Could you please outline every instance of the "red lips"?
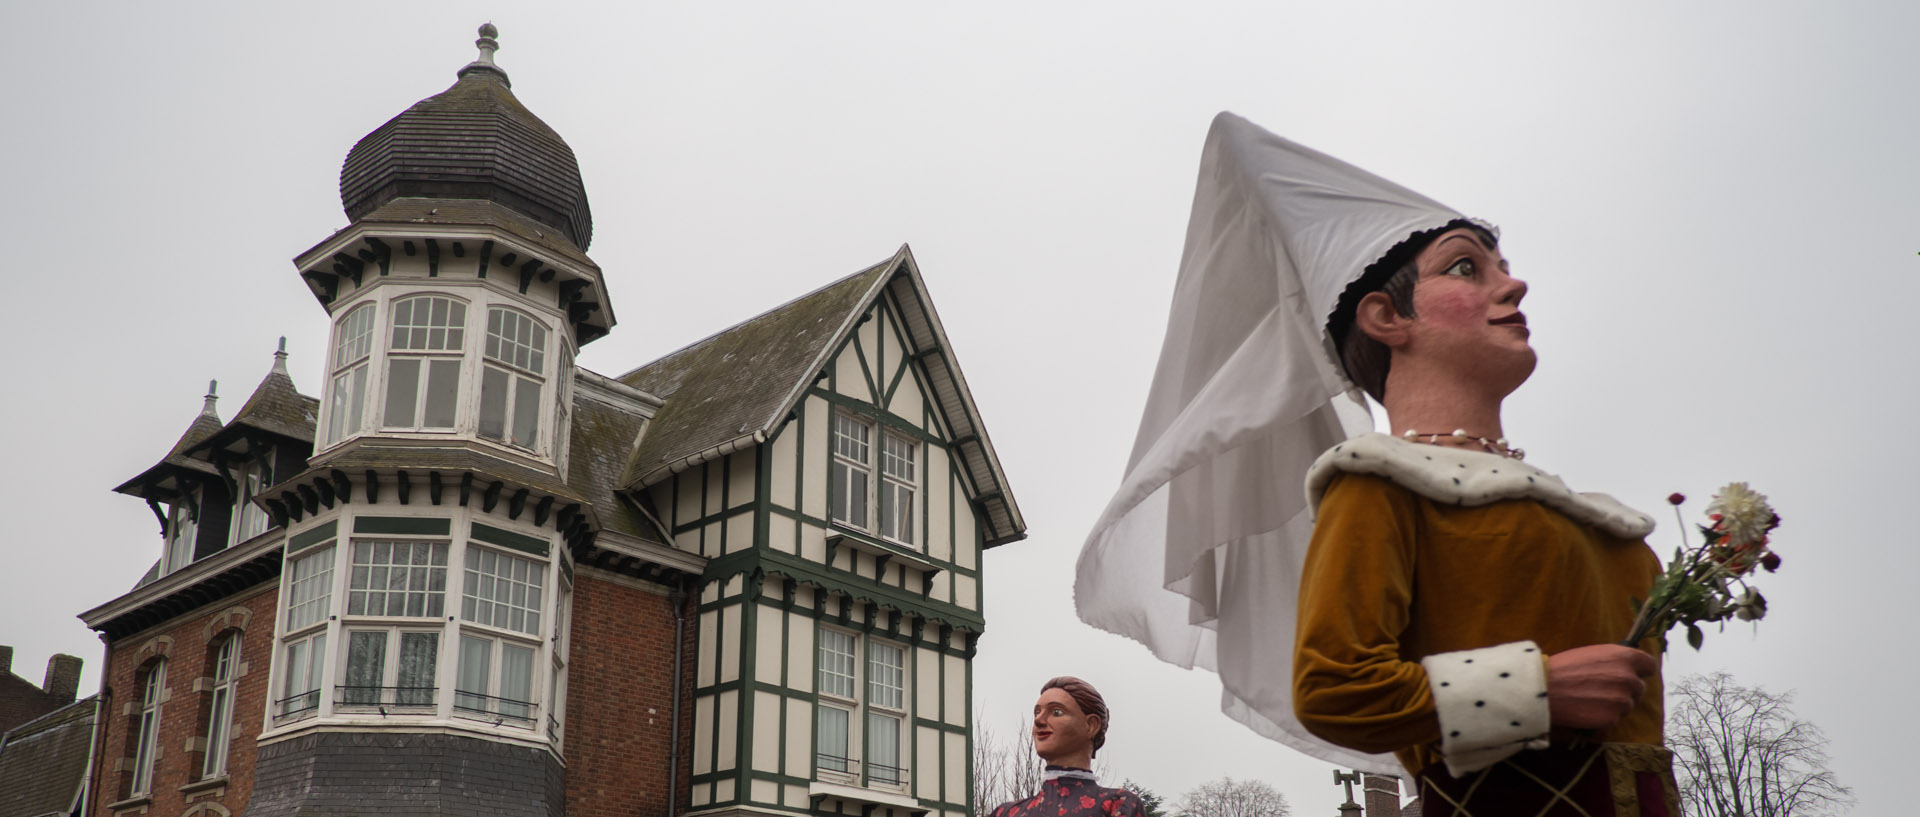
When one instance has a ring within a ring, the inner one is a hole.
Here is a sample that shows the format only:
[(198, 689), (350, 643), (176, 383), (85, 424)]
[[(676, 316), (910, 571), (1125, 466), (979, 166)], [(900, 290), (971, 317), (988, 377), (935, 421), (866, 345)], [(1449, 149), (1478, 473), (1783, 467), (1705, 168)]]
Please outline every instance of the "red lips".
[(1511, 315), (1489, 321), (1490, 324), (1499, 325), (1516, 325), (1526, 327), (1526, 322), (1524, 314), (1517, 312)]

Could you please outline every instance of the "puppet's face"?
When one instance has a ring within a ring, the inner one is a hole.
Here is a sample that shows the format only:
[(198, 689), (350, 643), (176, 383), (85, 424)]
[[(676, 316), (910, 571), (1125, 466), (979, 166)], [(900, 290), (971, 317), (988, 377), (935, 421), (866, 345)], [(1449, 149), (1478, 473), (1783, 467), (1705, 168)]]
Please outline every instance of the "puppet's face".
[(1421, 355), (1444, 361), (1464, 374), (1497, 382), (1509, 391), (1524, 381), (1537, 361), (1528, 341), (1530, 333), (1518, 305), (1528, 289), (1524, 282), (1509, 275), (1508, 265), (1496, 247), (1486, 246), (1476, 232), (1464, 228), (1447, 231), (1434, 240), (1415, 258), (1418, 277), (1414, 290), (1414, 344)]
[(1087, 715), (1068, 693), (1061, 689), (1052, 688), (1044, 691), (1035, 705), (1033, 720), (1033, 735), (1036, 754), (1050, 763), (1080, 757), (1090, 759), (1093, 739), (1100, 718)]

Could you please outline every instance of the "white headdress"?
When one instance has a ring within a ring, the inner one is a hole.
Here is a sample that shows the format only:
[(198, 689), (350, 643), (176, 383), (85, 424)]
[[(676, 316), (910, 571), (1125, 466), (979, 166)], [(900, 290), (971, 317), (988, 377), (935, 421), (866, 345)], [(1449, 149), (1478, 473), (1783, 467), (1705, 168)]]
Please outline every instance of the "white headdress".
[(1080, 618), (1095, 626), (1139, 640), (1168, 663), (1212, 669), (1222, 677), (1224, 712), (1268, 737), (1337, 764), (1390, 773), (1400, 768), (1392, 756), (1363, 754), (1329, 744), (1307, 733), (1292, 713), (1291, 663), (1299, 577), (1312, 527), (1303, 479), (1320, 452), (1372, 427), (1364, 400), (1344, 376), (1325, 326), (1345, 289), (1391, 250), (1412, 237), (1465, 218), (1450, 208), (1363, 170), (1275, 135), (1231, 113), (1220, 113), (1208, 133), (1166, 336), (1134, 448), (1119, 490), (1095, 526), (1079, 559), (1075, 592)]

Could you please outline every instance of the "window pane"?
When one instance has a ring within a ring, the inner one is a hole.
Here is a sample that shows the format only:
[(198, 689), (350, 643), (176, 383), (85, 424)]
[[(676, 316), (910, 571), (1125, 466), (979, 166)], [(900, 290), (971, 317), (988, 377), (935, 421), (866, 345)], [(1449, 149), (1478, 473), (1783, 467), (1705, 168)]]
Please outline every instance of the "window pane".
[(501, 678), (499, 695), (500, 703), (499, 714), (524, 720), (532, 717), (531, 699), (532, 695), (531, 684), (535, 652), (533, 648), (511, 644), (504, 644), (502, 650)]
[(438, 617), (443, 609), (442, 597), (445, 584), (445, 566), (447, 543), (371, 541), (362, 540), (353, 543), (353, 572), (350, 577), (349, 615), (423, 616)]
[(850, 523), (862, 529), (867, 529), (868, 509), (868, 474), (864, 471), (851, 471), (849, 475), (848, 496)]
[(350, 401), (348, 408), (348, 420), (344, 430), (349, 434), (357, 433), (364, 428), (365, 395), (369, 366), (363, 365), (354, 369), (351, 374)]
[(849, 771), (848, 721), (850, 716), (847, 711), (828, 706), (819, 706), (817, 710), (816, 744), (817, 764), (820, 769), (844, 772)]
[(390, 360), (383, 422), (386, 427), (413, 428), (419, 385), (420, 360), (412, 358), (397, 358)]
[(349, 641), (345, 681), (341, 699), (347, 705), (372, 705), (380, 702), (380, 690), (384, 676), (384, 660), (386, 656), (387, 633), (383, 631), (354, 631), (349, 633)]
[(333, 368), (337, 369), (366, 356), (370, 352), (374, 310), (370, 303), (356, 308), (340, 323), (334, 350)]
[(489, 712), (485, 696), (489, 688), (490, 662), (493, 644), (490, 639), (462, 636), (457, 674), (455, 707), (473, 712)]
[(331, 582), (334, 548), (329, 546), (294, 561), (289, 568), (288, 631), (297, 630), (325, 620), (330, 613)]
[(216, 688), (212, 699), (207, 730), (207, 748), (202, 771), (203, 778), (216, 777), (224, 773), (228, 739), (228, 726), (231, 720), (231, 687), (222, 685)]
[(818, 685), (820, 693), (835, 695), (845, 698), (852, 698), (854, 694), (854, 636), (837, 631), (823, 629), (819, 631), (818, 666)]
[(421, 424), (425, 428), (453, 428), (458, 395), (461, 363), (458, 359), (437, 359), (430, 362), (425, 409)]
[(437, 659), (438, 632), (402, 632), (401, 637), (395, 700), (400, 706), (432, 706), (434, 702), (434, 681)]
[(869, 655), (867, 685), (870, 706), (899, 710), (903, 707), (904, 652), (900, 647), (880, 642), (869, 642)]
[(516, 385), (512, 443), (532, 449), (535, 443), (540, 412), (539, 407), (541, 388), (540, 383), (524, 378), (516, 378)]
[(865, 749), (866, 768), (869, 779), (874, 782), (901, 783), (899, 764), (899, 719), (889, 715), (869, 712), (868, 716)]
[(467, 588), (463, 603), (463, 619), (539, 636), (545, 564), (476, 547), (468, 547), (466, 568)]
[(484, 367), (480, 403), (479, 433), (482, 437), (498, 440), (504, 439), (506, 432), (506, 415), (509, 377), (505, 371), (490, 366)]

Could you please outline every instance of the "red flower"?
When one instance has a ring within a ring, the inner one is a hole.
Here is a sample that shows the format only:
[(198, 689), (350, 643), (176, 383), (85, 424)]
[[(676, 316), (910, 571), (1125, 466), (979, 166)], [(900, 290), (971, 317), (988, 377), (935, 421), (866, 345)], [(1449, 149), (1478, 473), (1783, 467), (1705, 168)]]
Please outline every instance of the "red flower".
[(1080, 807), (1083, 809), (1090, 809), (1097, 805), (1093, 797), (1083, 795), (1080, 799)]
[(1760, 558), (1761, 566), (1769, 572), (1775, 572), (1781, 563), (1781, 558), (1775, 553), (1769, 552)]
[(1672, 505), (1678, 506), (1685, 501), (1685, 497), (1682, 493), (1674, 492), (1668, 496), (1667, 501)]

